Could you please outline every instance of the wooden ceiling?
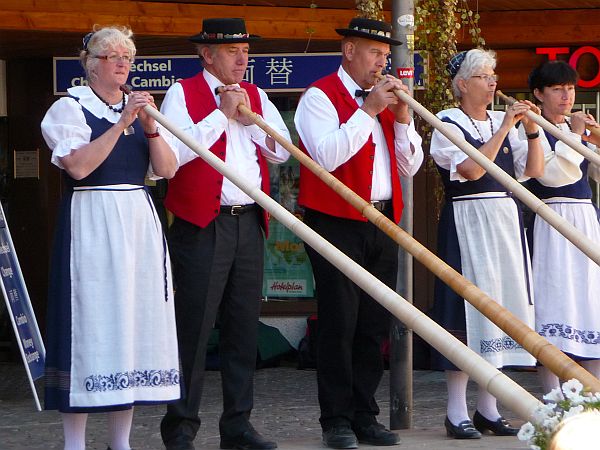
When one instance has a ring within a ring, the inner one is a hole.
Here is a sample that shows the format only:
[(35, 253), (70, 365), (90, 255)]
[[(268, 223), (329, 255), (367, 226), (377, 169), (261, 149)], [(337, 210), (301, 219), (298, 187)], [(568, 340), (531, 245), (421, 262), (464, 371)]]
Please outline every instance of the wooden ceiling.
[[(246, 17), (249, 31), (267, 38), (253, 44), (252, 52), (259, 53), (270, 51), (300, 52), (307, 51), (338, 51), (339, 45), (335, 27), (345, 26), (356, 13), (355, 0), (124, 0), (1, 0), (0, 5), (0, 59), (43, 57), (76, 55), (81, 46), (81, 37), (96, 23), (113, 23), (128, 24), (135, 30), (139, 54), (190, 54), (192, 49), (187, 37), (200, 31), (202, 17)], [(481, 13), (480, 25), (485, 39), (493, 48), (515, 48), (519, 46), (552, 45), (569, 45), (598, 44), (600, 37), (600, 0), (466, 0), (471, 8)], [(384, 10), (389, 18), (393, 0), (384, 0)]]

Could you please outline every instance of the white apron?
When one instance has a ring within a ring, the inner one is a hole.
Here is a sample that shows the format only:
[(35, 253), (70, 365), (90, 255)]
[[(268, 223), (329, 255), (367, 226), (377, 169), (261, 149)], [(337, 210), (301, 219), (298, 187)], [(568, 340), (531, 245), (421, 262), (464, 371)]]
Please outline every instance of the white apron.
[[(501, 305), (509, 310), (528, 326), (534, 328), (534, 310), (529, 298), (533, 296), (533, 288), (525, 270), (530, 274), (529, 257), (525, 244), (521, 239), (522, 234), (516, 202), (504, 193), (487, 193), (460, 197), (453, 201), (454, 215), (461, 256), (462, 272), (464, 276)], [(465, 301), (465, 314), (468, 346), (497, 368), (508, 366), (533, 366), (536, 360), (517, 343)], [(527, 294), (529, 283), (531, 296)], [(522, 251), (524, 243), (526, 254)]]
[[(176, 399), (180, 396), (178, 358), (170, 265), (159, 220), (149, 196), (140, 186), (119, 185), (88, 188), (75, 188), (71, 205), (71, 280), (72, 326), (70, 407), (89, 407), (131, 404), (137, 402), (157, 402)], [(115, 266), (119, 267), (119, 276), (114, 278)]]

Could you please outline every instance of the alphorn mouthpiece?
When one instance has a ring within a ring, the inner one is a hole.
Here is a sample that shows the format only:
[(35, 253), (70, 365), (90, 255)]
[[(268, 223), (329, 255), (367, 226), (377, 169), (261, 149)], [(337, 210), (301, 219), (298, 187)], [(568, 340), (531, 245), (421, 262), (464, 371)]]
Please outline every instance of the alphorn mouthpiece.
[(509, 105), (515, 104), (514, 103), (518, 101), (514, 98), (506, 95), (500, 90), (496, 90), (496, 96), (503, 101)]
[(119, 87), (119, 88), (121, 91), (128, 95), (132, 92), (132, 86), (131, 86), (127, 84), (124, 84)]

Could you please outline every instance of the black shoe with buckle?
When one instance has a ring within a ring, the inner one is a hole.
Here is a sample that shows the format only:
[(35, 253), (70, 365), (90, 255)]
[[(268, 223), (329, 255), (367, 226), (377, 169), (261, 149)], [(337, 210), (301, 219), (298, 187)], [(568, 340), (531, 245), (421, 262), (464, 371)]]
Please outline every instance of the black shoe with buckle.
[(502, 417), (501, 417), (495, 421), (492, 421), (486, 418), (481, 414), (477, 410), (473, 417), (473, 423), (475, 427), (482, 433), (489, 431), (499, 436), (515, 436), (519, 433), (519, 428), (512, 427), (508, 421)]
[(461, 422), (457, 425), (452, 424), (447, 416), (444, 423), (447, 432), (447, 436), (451, 437), (455, 439), (480, 439), (482, 435), (475, 427), (471, 420), (465, 420)]
[(359, 443), (368, 444), (378, 446), (390, 446), (400, 444), (400, 437), (395, 433), (387, 429), (381, 423), (374, 423), (367, 426), (357, 427), (359, 426), (354, 426), (353, 428)]
[(263, 436), (251, 427), (235, 437), (221, 437), (220, 444), (220, 449), (232, 449), (249, 450), (253, 449), (260, 450), (268, 450), (277, 448), (277, 444), (264, 438)]
[(358, 441), (356, 436), (349, 425), (337, 425), (323, 431), (322, 436), (322, 440), (324, 445), (329, 448), (340, 449), (353, 449), (358, 448)]

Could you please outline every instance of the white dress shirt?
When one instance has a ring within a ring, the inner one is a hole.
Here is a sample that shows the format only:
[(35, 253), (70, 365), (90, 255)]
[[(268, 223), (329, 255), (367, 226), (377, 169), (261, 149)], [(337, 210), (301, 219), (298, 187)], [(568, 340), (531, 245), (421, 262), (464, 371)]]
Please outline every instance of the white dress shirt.
[[(252, 181), (256, 187), (261, 187), (261, 176), (255, 144), (259, 145), (261, 152), (267, 160), (273, 163), (283, 163), (289, 158), (289, 153), (276, 142), (275, 152), (270, 151), (266, 144), (267, 134), (256, 125), (245, 126), (236, 120), (227, 118), (219, 109), (213, 111), (197, 124), (193, 122), (187, 110), (183, 89), (181, 83), (176, 83), (168, 89), (160, 111), (184, 131), (189, 134), (202, 146), (210, 148), (225, 131), (227, 137), (225, 162), (235, 167), (239, 174)], [(284, 137), (289, 140), (290, 134), (281, 116), (264, 91), (258, 88), (263, 112), (262, 116), (264, 120)], [(254, 200), (236, 186), (228, 179), (224, 177), (222, 186), (221, 205), (241, 205), (254, 203)], [(180, 165), (183, 165), (199, 156), (188, 147), (176, 138), (172, 146), (178, 149)], [(220, 105), (220, 96), (214, 94), (216, 88), (225, 85), (205, 69), (203, 75), (215, 100), (218, 108)]]
[[(340, 125), (337, 111), (325, 93), (316, 87), (312, 87), (305, 92), (300, 101), (294, 119), (297, 131), (309, 154), (318, 164), (331, 172), (352, 158), (366, 143), (372, 133), (375, 146), (375, 152), (371, 198), (372, 201), (387, 200), (392, 198), (390, 159), (381, 124), (361, 109), (364, 100), (360, 97), (356, 99), (359, 108), (345, 124)], [(424, 157), (421, 145), (422, 140), (414, 127), (412, 119), (409, 125), (394, 122), (394, 144), (398, 171), (401, 176), (413, 176), (422, 164)], [(341, 66), (336, 73), (352, 97), (359, 86)]]

